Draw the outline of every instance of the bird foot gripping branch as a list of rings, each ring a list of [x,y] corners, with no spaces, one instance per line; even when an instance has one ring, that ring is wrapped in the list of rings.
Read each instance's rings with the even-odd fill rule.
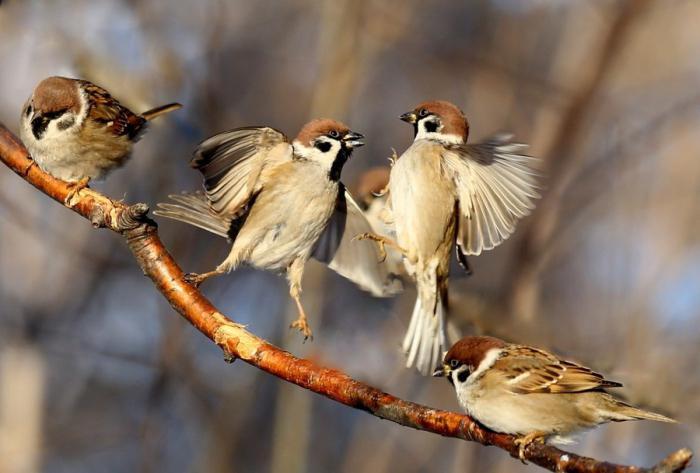
[[[88,187],[90,179],[89,177],[83,177],[79,181],[70,184],[70,190],[68,194],[64,200],[64,204],[70,208],[74,203],[76,197],[79,197],[79,192],[84,189]]]
[[[82,207],[90,203],[87,216],[94,228],[108,228],[123,235],[140,228],[145,232],[154,231],[157,226],[155,222],[148,217],[149,207],[146,203],[139,203],[128,205],[114,201],[88,188],[82,188],[70,198],[70,202],[64,202],[65,206],[74,210],[78,207]]]

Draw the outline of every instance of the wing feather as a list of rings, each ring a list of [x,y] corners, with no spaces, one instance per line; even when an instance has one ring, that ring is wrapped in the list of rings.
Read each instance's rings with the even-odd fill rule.
[[[204,175],[204,188],[212,209],[218,214],[230,216],[236,215],[261,188],[260,177],[264,166],[277,164],[292,159],[292,148],[284,134],[270,127],[246,127],[236,129],[213,136],[201,143],[195,152],[191,165]]]
[[[530,166],[537,160],[522,153],[527,145],[511,142],[512,136],[501,134],[481,143],[454,145],[449,147],[443,156],[446,169],[455,183],[461,212],[458,233],[458,244],[465,255],[475,255],[498,246],[514,232],[518,219],[528,215],[534,207],[534,200],[540,197],[537,191],[537,174]]]
[[[492,369],[505,378],[508,389],[512,392],[521,394],[536,393],[569,393],[589,391],[623,386],[619,383],[607,380],[602,375],[574,362],[562,360],[545,351],[530,347],[518,345],[511,345],[503,350],[500,357],[494,364]]]
[[[263,185],[263,170],[268,166],[273,166],[292,159],[292,148],[283,133],[268,127],[245,127],[218,134],[202,142],[197,149],[191,162],[192,166],[203,174],[205,194],[201,192],[169,196],[173,203],[160,203],[155,214],[161,216],[185,222],[233,240]]]

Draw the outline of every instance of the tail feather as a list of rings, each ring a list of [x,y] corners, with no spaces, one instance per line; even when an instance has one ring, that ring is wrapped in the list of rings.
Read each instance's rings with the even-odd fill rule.
[[[614,400],[616,406],[608,414],[612,421],[643,420],[648,420],[671,423],[677,423],[676,420],[660,414],[635,407],[628,404],[617,399]]]
[[[169,197],[174,203],[158,203],[158,208],[154,213],[155,215],[181,221],[203,229],[228,239],[231,224],[229,220],[217,214],[212,211],[204,194],[198,192],[196,193],[185,193],[178,195],[170,195]]]
[[[170,103],[165,105],[154,108],[142,113],[141,116],[148,121],[149,121],[161,115],[166,114],[179,109],[182,108],[182,105],[178,103]]]
[[[407,369],[414,365],[422,375],[429,375],[441,361],[442,356],[446,348],[445,308],[439,295],[437,304],[426,304],[419,290],[409,326],[403,341],[403,349],[407,356],[406,365]]]

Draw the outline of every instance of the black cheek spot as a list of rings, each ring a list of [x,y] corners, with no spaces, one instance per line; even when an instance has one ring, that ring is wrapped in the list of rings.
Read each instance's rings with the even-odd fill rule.
[[[424,125],[425,127],[426,132],[433,133],[437,131],[438,127],[438,123],[437,123],[433,121],[426,121]]]
[[[27,116],[27,117],[31,114],[32,110],[32,106],[30,105],[28,105],[25,111],[25,116]]]
[[[316,143],[315,147],[324,153],[329,151],[331,148],[331,143],[323,141],[321,141]]]
[[[460,383],[464,383],[466,381],[470,374],[470,371],[468,370],[464,370],[459,373],[458,373],[457,377]]]
[[[57,128],[61,131],[63,131],[71,127],[75,124],[75,119],[74,117],[70,117],[66,119],[58,122],[57,124]]]
[[[49,122],[45,120],[40,117],[37,117],[32,120],[31,124],[32,132],[37,140],[41,139],[45,132]]]

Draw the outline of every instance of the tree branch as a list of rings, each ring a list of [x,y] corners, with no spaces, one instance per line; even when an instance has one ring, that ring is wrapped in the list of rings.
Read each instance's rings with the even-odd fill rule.
[[[91,189],[83,189],[66,205],[92,222],[95,227],[105,227],[123,235],[138,264],[173,308],[196,328],[220,347],[228,360],[240,359],[275,376],[350,407],[366,411],[376,416],[411,428],[499,447],[517,458],[518,451],[514,437],[489,431],[464,415],[434,409],[403,400],[353,379],[339,371],[322,367],[308,360],[300,359],[254,335],[219,312],[197,289],[183,281],[183,272],[159,240],[155,223],[146,217],[148,207],[144,204],[129,206],[109,199]],[[672,454],[655,467],[643,468],[613,464],[565,452],[554,447],[536,444],[526,450],[526,459],[551,471],[578,473],[590,472],[611,473],[662,473],[683,471],[688,465],[693,452],[684,448]],[[70,190],[66,183],[52,177],[35,166],[20,141],[0,123],[0,160],[35,187],[59,202],[63,203]]]

